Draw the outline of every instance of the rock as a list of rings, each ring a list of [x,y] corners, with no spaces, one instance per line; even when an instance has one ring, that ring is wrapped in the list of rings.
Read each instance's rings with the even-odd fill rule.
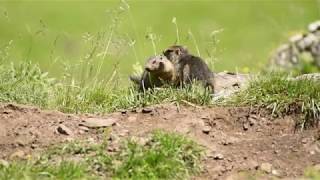
[[[118,111],[120,112],[120,113],[124,115],[125,114],[127,114],[127,110],[122,109]]]
[[[308,140],[307,138],[304,138],[304,140],[303,138],[301,142],[304,144],[307,144]]]
[[[249,117],[248,122],[249,120],[249,125],[252,126],[254,126],[256,124],[256,120],[253,118]]]
[[[268,163],[262,163],[259,168],[261,168],[259,169],[267,173],[271,173],[272,171],[272,164]]]
[[[246,131],[249,129],[249,124],[248,123],[244,123],[243,126],[243,130]]]
[[[316,81],[320,82],[320,73],[311,73],[309,74],[304,74],[296,77],[291,80],[309,80]]]
[[[5,160],[1,159],[0,160],[0,166],[8,167],[9,166],[9,162]]]
[[[150,113],[154,110],[151,108],[143,108],[142,111],[142,113]]]
[[[119,119],[111,118],[106,119],[96,118],[90,118],[85,120],[84,121],[84,122],[78,125],[80,125],[85,126],[89,128],[98,128],[109,127],[115,124],[118,120]]]
[[[79,126],[79,129],[85,132],[88,132],[89,130],[89,128],[85,126]]]
[[[16,151],[10,155],[9,159],[13,160],[14,159],[24,159],[26,155],[24,151],[20,150],[18,150]]]
[[[61,124],[57,127],[57,131],[61,134],[68,135],[72,135],[73,133],[69,128],[62,124]]]
[[[281,176],[280,172],[277,170],[273,169],[271,172],[272,175],[280,177],[278,176]]]
[[[37,144],[31,144],[31,148],[34,149],[38,148],[40,146]]]
[[[309,32],[313,32],[312,33],[318,30],[320,30],[320,21],[315,21],[317,22],[314,22],[310,24],[309,24],[308,28]]]
[[[224,158],[223,154],[219,153],[217,153],[213,155],[213,159],[218,160],[223,160]]]
[[[210,126],[206,126],[202,128],[202,132],[206,134],[209,134],[210,130],[211,132],[211,127]]]

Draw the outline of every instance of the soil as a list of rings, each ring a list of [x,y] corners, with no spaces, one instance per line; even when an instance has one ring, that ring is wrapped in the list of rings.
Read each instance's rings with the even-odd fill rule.
[[[80,115],[66,114],[56,111],[46,111],[33,107],[10,104],[2,104],[0,108],[0,159],[10,160],[16,156],[26,157],[39,150],[43,150],[51,145],[72,140],[89,139],[99,142],[103,137],[97,126],[106,126],[111,125],[110,151],[116,151],[122,139],[133,137],[142,143],[147,140],[150,133],[157,128],[184,134],[206,148],[206,156],[203,160],[203,172],[193,179],[241,179],[243,173],[250,174],[264,178],[294,178],[302,176],[306,167],[320,164],[320,132],[318,127],[303,131],[295,130],[294,115],[283,117],[273,118],[266,110],[250,107],[200,107],[188,104],[184,105],[166,104],[154,106],[143,109],[126,110],[104,115],[94,115],[88,114]],[[89,122],[96,122],[87,129]]]

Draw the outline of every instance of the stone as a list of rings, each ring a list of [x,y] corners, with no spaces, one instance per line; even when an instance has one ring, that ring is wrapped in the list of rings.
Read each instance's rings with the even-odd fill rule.
[[[261,168],[259,169],[267,173],[271,173],[272,171],[272,164],[268,163],[262,163],[259,168]]]
[[[88,132],[89,130],[89,128],[85,126],[79,126],[79,129],[85,132]]]
[[[320,30],[320,21],[316,21],[314,22],[310,24],[309,24],[308,28],[309,32],[313,32],[312,33],[318,30]]]
[[[151,108],[143,108],[142,111],[142,113],[150,113],[154,110]]]
[[[249,124],[248,123],[244,123],[243,126],[243,130],[246,131],[249,129]]]
[[[78,125],[80,125],[85,126],[89,128],[100,128],[113,126],[118,120],[119,119],[111,118],[106,119],[98,118],[91,118],[84,120],[84,122]]]
[[[248,122],[249,120],[249,125],[252,126],[254,126],[256,123],[256,119],[249,117]]]
[[[210,130],[211,132],[211,127],[209,126],[205,126],[202,128],[202,132],[206,134],[209,134]]]
[[[69,128],[62,124],[60,124],[57,128],[57,132],[59,132],[61,134],[68,135],[72,135],[73,133]]]
[[[219,153],[217,153],[213,155],[213,159],[218,160],[223,160],[224,158],[223,154]]]
[[[278,176],[281,176],[280,172],[277,170],[273,169],[271,172],[272,175],[280,177]]]

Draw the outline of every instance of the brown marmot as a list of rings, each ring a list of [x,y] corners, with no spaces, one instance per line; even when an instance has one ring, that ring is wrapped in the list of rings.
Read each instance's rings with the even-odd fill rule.
[[[199,57],[193,55],[189,53],[186,47],[178,45],[173,45],[175,46],[171,46],[163,52],[163,55],[167,57],[172,63],[176,72],[176,81],[178,81],[180,85],[180,86],[184,86],[186,84],[191,84],[194,80],[201,81],[204,86],[206,87],[210,87],[213,94],[214,92],[214,74],[210,69],[206,63]]]

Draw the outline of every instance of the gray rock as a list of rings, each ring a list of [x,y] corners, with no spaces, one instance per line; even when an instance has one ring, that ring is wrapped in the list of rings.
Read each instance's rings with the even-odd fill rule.
[[[309,74],[304,74],[291,79],[289,80],[306,80],[319,81],[320,83],[320,73],[313,73]]]
[[[239,91],[240,90],[245,89],[249,83],[248,83],[251,78],[252,77],[248,74],[243,74],[227,72],[220,72],[215,74],[215,93],[213,99],[213,101],[216,101],[222,98],[226,98]]]
[[[313,32],[312,33],[318,30],[320,30],[320,21],[315,21],[317,22],[314,22],[310,24],[309,24],[308,28],[309,32]]]

